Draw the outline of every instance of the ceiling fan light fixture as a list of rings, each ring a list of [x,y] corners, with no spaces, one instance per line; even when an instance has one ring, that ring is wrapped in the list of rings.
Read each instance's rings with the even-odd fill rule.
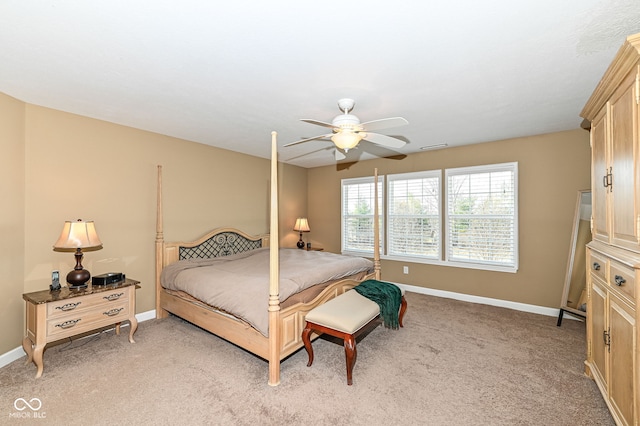
[[[351,149],[358,145],[362,137],[359,133],[354,133],[356,132],[342,130],[331,137],[331,139],[338,148],[342,149],[346,152]]]
[[[341,151],[345,153],[357,146],[361,140],[381,146],[394,149],[401,148],[407,143],[398,137],[375,133],[378,130],[396,127],[408,124],[407,120],[401,117],[393,117],[369,121],[362,123],[358,117],[350,113],[356,103],[351,99],[345,98],[338,101],[338,105],[342,113],[334,118],[331,123],[310,119],[301,119],[301,121],[312,124],[331,129],[332,133],[325,134],[292,142],[284,145],[286,147],[302,143],[330,137],[336,148],[334,151],[336,156],[337,161],[346,158]],[[339,158],[338,154],[343,157]]]

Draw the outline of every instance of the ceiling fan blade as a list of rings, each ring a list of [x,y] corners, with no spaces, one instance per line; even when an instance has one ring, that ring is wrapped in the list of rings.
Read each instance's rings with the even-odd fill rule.
[[[334,156],[336,161],[340,161],[341,160],[346,159],[346,155],[343,154],[340,150],[336,149],[334,151]]]
[[[320,121],[311,119],[301,119],[301,121],[311,124],[317,125],[330,128],[335,128],[335,126],[333,124]]]
[[[375,120],[367,122],[361,124],[361,127],[366,131],[386,129],[388,128],[397,127],[408,124],[407,120],[401,117],[394,117],[390,118]]]
[[[358,149],[363,153],[369,154],[379,158],[384,158],[398,160],[405,158],[407,155],[399,152],[398,150],[371,143],[358,144]]]
[[[284,145],[284,147],[287,147],[301,143],[302,143],[319,139],[328,138],[332,136],[334,134],[325,134],[327,135],[322,135],[314,137],[304,139],[289,143]]]
[[[380,134],[372,133],[366,133],[366,135],[363,139],[376,144],[387,147],[394,148],[400,148],[404,146],[406,142],[392,137]]]
[[[328,146],[325,146],[321,148],[308,151],[298,155],[284,159],[283,161],[286,162],[314,155],[315,154],[326,152],[330,154],[331,156],[335,157],[334,150],[335,152],[335,147],[332,145]]]

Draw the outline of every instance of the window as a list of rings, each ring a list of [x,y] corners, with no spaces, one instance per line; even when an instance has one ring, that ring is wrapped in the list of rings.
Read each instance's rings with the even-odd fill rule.
[[[495,165],[450,169],[445,171],[447,200],[446,213],[446,233],[447,237],[446,254],[446,261],[486,265],[490,269],[516,271],[517,264],[517,163],[507,163]]]
[[[438,170],[390,175],[386,176],[387,193],[383,185],[384,177],[380,177],[378,198],[380,207],[381,255],[388,259],[509,272],[516,272],[518,265],[517,163],[500,164],[450,169],[445,169],[445,180],[441,183],[442,171]],[[342,252],[372,256],[374,243],[373,221],[374,191],[373,177],[342,180]],[[386,246],[382,236],[386,236]]]
[[[342,251],[373,254],[374,238],[373,220],[374,216],[374,177],[350,179],[342,179]],[[382,214],[383,208],[382,197],[384,186],[383,184],[384,178],[379,176],[378,193],[378,198],[380,217],[380,245],[383,245],[382,233],[383,225]]]
[[[440,232],[441,228],[440,211],[440,171],[412,173],[392,175],[388,176],[388,210],[387,214],[388,222],[388,246],[387,255],[392,256],[414,256],[438,260],[441,256]]]

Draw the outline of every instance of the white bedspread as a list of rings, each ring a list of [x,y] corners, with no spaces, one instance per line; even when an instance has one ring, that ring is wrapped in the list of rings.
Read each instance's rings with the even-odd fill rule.
[[[224,310],[247,322],[264,335],[268,337],[269,257],[269,248],[264,248],[230,256],[208,259],[179,261],[164,268],[161,277],[161,285],[167,289],[183,291],[211,306]],[[284,301],[290,296],[311,286],[373,269],[373,263],[368,259],[325,252],[294,249],[279,249],[280,267],[279,300]]]

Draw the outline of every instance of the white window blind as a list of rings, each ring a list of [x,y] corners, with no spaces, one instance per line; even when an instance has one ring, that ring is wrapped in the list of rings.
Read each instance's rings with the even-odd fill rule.
[[[452,169],[446,169],[447,204],[446,213],[447,261],[491,265],[512,270],[517,269],[518,256],[517,197],[517,162],[493,165]]]
[[[407,256],[440,260],[441,253],[440,182],[441,170],[433,171],[391,175],[388,176],[388,205],[387,254],[391,256]]]
[[[346,179],[342,180],[342,252],[350,252],[369,253],[373,256],[374,238],[373,226],[374,214],[374,177],[366,177],[368,178]],[[383,227],[382,213],[383,211],[383,177],[379,176],[378,191],[378,195],[381,237],[380,242],[381,248],[383,245],[382,233]]]

